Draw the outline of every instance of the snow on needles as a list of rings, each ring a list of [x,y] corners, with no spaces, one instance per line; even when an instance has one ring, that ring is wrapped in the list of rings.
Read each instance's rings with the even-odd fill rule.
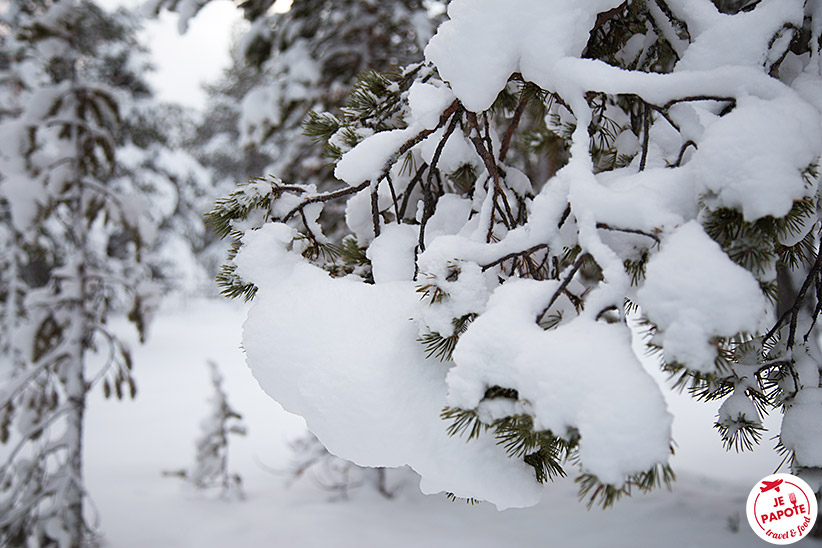
[[[425,83],[415,82],[409,91],[408,99],[410,104],[409,127],[395,130],[377,133],[366,138],[345,154],[335,169],[335,177],[354,186],[369,180],[374,181],[380,176],[386,165],[392,158],[403,143],[423,129],[434,129],[438,124],[441,114],[454,101],[454,95],[449,89]]]

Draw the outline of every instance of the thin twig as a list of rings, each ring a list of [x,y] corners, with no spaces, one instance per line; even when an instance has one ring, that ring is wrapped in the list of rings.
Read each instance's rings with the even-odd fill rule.
[[[676,162],[669,167],[681,167],[682,163],[684,159],[685,152],[687,151],[688,147],[692,146],[696,149],[698,149],[697,144],[692,140],[688,140],[683,144],[681,148]]]
[[[604,230],[621,232],[641,235],[653,239],[658,246],[660,242],[659,237],[655,235],[638,229],[624,228],[614,227],[609,225],[605,223],[597,223],[596,228]]]
[[[523,87],[520,96],[519,102],[515,111],[512,119],[507,129],[502,141],[499,156],[501,162],[505,162],[512,138],[521,120],[521,118],[528,104],[530,98],[526,91],[527,87]]]
[[[389,173],[386,178],[392,198],[393,203],[396,217],[398,224],[402,223],[399,213],[399,208],[398,199],[392,179]]]
[[[401,217],[405,217],[406,212],[412,192],[418,182],[420,182],[425,171],[428,167],[429,164],[423,163],[419,170],[415,174],[411,181],[409,183],[404,192],[403,200],[400,209],[399,214]]]
[[[542,322],[545,315],[570,283],[584,262],[586,260],[592,256],[587,252],[580,255],[568,273],[552,296],[548,304],[537,317],[537,322],[538,324]]]
[[[514,218],[510,208],[507,198],[501,188],[500,181],[500,173],[497,165],[492,153],[485,145],[476,115],[474,112],[467,112],[466,116],[469,126],[472,130],[470,134],[469,139],[482,159],[488,172],[492,179],[493,183],[492,198],[495,204],[500,194],[507,211],[508,219],[503,215],[501,216],[504,224],[509,228],[513,228]],[[495,217],[495,216],[492,212],[487,239],[490,243]]]
[[[482,271],[485,271],[508,260],[519,256],[528,255],[542,249],[548,248],[547,244],[541,243],[543,244],[538,244],[527,249],[522,251],[514,252],[508,254],[487,264],[482,266]]]
[[[435,207],[435,202],[432,190],[434,176],[437,171],[437,165],[447,142],[455,130],[462,116],[455,114],[439,142],[434,154],[428,171],[427,184],[423,183],[423,198],[424,202],[423,215],[421,220],[418,245],[421,251],[425,250],[424,238],[427,222],[434,213]]]
[[[807,292],[815,277],[818,276],[822,268],[822,252],[817,251],[817,256],[814,264],[804,282],[792,306],[782,314],[775,324],[765,336],[762,342],[763,345],[776,334],[790,315],[790,329],[787,344],[787,348],[791,349],[795,341],[796,327],[798,319],[798,315]]]

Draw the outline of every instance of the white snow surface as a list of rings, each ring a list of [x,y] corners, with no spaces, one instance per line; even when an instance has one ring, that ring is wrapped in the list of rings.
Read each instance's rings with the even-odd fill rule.
[[[411,128],[393,130],[377,133],[365,139],[345,154],[335,167],[335,177],[351,185],[356,186],[366,181],[375,181],[382,173],[388,162],[396,153],[403,143],[415,135],[416,126]]]
[[[720,13],[711,5],[701,0],[697,2],[680,1],[671,3],[681,7],[681,13],[687,21],[692,22],[689,26],[694,40],[677,64],[677,71],[692,70],[702,70],[732,65],[761,66],[770,57],[766,54],[771,38],[787,23],[801,27],[804,14],[802,0],[770,0],[762,2],[753,11],[730,15]]]
[[[496,548],[504,545],[545,546],[557,543],[573,548],[613,547],[618,548],[686,547],[697,546],[743,548],[770,546],[753,534],[743,518],[747,494],[760,478],[772,472],[782,459],[766,446],[752,453],[726,453],[711,426],[717,407],[693,401],[686,395],[664,389],[674,417],[674,437],[680,445],[672,461],[679,476],[671,491],[661,490],[625,499],[608,511],[589,511],[576,499],[576,485],[570,480],[560,480],[546,488],[543,501],[531,508],[498,512],[489,504],[451,503],[442,496],[422,496],[408,478],[389,486],[399,489],[393,499],[387,501],[363,490],[354,491],[349,500],[333,500],[308,477],[292,485],[282,473],[291,457],[288,441],[303,434],[304,421],[287,413],[261,390],[242,361],[240,325],[248,307],[241,303],[195,299],[164,307],[155,319],[147,345],[138,345],[134,331],[123,319],[112,326],[133,348],[139,396],[133,401],[104,400],[100,390],[92,391],[86,420],[86,483],[99,514],[101,534],[110,548],[174,547],[179,548],[268,548],[272,546],[362,548],[448,546],[456,548]],[[230,402],[240,412],[249,428],[248,436],[231,439],[229,467],[243,476],[246,500],[228,502],[188,489],[174,478],[162,478],[161,471],[183,467],[193,459],[199,422],[206,414],[211,391],[205,359],[218,361]],[[739,531],[734,534],[727,524],[740,515]],[[664,384],[663,374],[656,372],[655,379]]]
[[[447,86],[436,86],[430,83],[414,82],[411,86],[408,97],[412,120],[426,129],[433,129],[437,126],[442,113],[454,100],[453,92]]]
[[[416,270],[413,258],[414,249],[417,244],[417,231],[410,225],[391,224],[385,227],[381,233],[371,244],[365,253],[371,262],[374,281],[378,284],[395,281],[412,281]]]

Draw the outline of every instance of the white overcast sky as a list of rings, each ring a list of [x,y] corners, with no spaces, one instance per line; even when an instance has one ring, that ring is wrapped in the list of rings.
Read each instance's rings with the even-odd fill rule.
[[[141,39],[150,48],[156,71],[148,77],[160,100],[175,102],[199,109],[204,107],[205,95],[201,88],[203,82],[215,80],[229,63],[229,48],[233,32],[240,32],[244,24],[241,11],[229,0],[212,0],[190,21],[188,31],[182,37],[177,30],[177,15],[164,11],[158,19],[147,22]],[[103,7],[110,9],[120,6],[135,8],[142,4],[144,0],[99,0]],[[278,0],[276,8],[287,9],[286,5],[290,5],[290,0]]]

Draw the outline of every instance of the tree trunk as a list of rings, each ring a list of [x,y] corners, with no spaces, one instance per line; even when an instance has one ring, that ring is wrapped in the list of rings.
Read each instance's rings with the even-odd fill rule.
[[[79,356],[75,356],[74,363],[70,363],[66,387],[69,398],[70,410],[68,414],[68,422],[66,435],[68,443],[67,472],[70,476],[66,492],[67,513],[66,522],[71,541],[70,548],[82,548],[85,531],[85,523],[83,515],[84,486],[83,473],[83,424],[85,409],[85,383],[83,365],[82,347],[79,347]]]

